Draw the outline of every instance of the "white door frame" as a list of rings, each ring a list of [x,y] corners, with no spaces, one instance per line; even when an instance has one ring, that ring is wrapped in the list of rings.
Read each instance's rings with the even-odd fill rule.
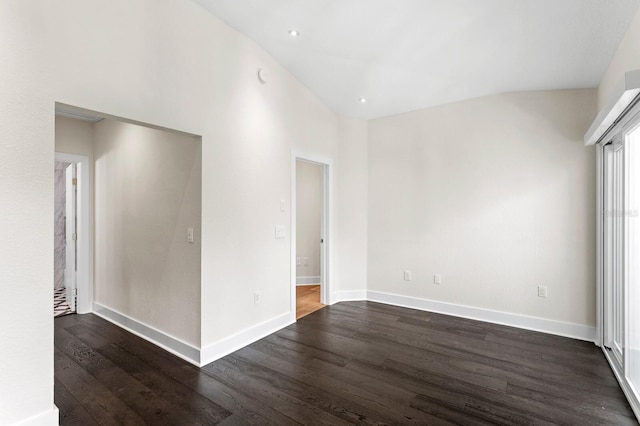
[[[321,298],[320,302],[323,304],[331,304],[330,256],[331,250],[332,220],[331,207],[333,203],[333,160],[313,154],[305,153],[298,151],[292,151],[291,168],[291,249],[291,257],[290,261],[291,267],[291,303],[290,311],[292,315],[292,320],[296,322],[296,209],[296,164],[297,160],[307,161],[321,166],[322,171],[321,236],[323,243],[320,250],[321,258],[320,272],[321,280]]]
[[[54,160],[77,164],[77,198],[76,202],[77,208],[77,270],[76,278],[77,298],[76,312],[80,314],[88,313],[92,312],[93,290],[90,258],[91,260],[90,221],[91,214],[90,207],[90,189],[91,185],[90,176],[90,164],[88,156],[56,152]]]

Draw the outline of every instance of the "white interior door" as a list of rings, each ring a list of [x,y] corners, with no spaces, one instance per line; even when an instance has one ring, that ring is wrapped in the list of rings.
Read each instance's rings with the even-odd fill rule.
[[[70,164],[65,171],[66,188],[65,213],[65,268],[64,277],[66,300],[72,311],[76,311],[76,264],[77,248],[76,244],[77,240],[76,225],[76,181],[75,164]]]

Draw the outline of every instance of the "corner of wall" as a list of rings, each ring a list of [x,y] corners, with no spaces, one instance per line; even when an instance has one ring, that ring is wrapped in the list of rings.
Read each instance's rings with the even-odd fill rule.
[[[368,238],[368,135],[367,124],[365,120],[340,117],[338,128],[338,158],[336,163],[337,211],[337,226],[339,238],[339,263],[336,267],[339,281],[337,288],[332,288],[332,300],[338,293],[356,291],[365,292],[367,288],[367,266],[368,258],[367,254]]]
[[[205,346],[201,348],[200,357],[200,366],[206,365],[235,351],[267,336],[291,324],[296,323],[295,315],[290,312],[288,312],[250,327],[216,342]]]

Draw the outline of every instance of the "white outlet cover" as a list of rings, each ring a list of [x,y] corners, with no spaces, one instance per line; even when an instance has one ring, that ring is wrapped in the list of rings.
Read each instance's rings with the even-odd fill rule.
[[[275,238],[277,239],[281,239],[285,238],[285,227],[281,225],[277,225],[279,226],[275,226]]]
[[[538,286],[538,296],[544,298],[546,298],[548,295],[548,291],[546,286]]]

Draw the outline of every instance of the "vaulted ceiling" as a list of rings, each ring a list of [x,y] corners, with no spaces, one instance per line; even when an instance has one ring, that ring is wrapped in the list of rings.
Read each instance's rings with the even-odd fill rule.
[[[614,53],[638,7],[639,0],[194,0],[219,18],[254,40],[337,113],[347,116],[368,119],[391,115],[436,105],[502,92],[597,87]],[[291,29],[300,32],[295,37],[290,34]]]

